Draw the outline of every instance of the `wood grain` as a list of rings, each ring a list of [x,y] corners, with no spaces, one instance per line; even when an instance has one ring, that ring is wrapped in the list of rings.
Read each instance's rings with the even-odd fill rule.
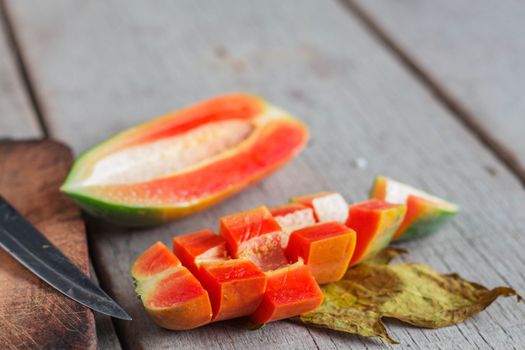
[[[38,123],[36,114],[31,105],[21,77],[13,51],[8,43],[6,29],[7,23],[1,23],[4,17],[0,16],[0,23],[5,25],[0,27],[0,74],[0,138],[14,139],[40,137],[44,134],[40,128]],[[99,348],[104,349],[121,349],[110,318],[96,313],[95,318],[97,329],[97,343]],[[91,275],[96,281],[96,275],[92,271]],[[1,12],[4,9],[0,6],[0,15],[5,14]]]
[[[121,229],[92,220],[88,224],[96,266],[102,284],[131,314],[133,321],[115,323],[124,347],[132,349],[169,348],[248,349],[252,348],[327,349],[350,348],[393,348],[381,342],[285,322],[274,323],[256,331],[247,331],[241,320],[217,323],[187,332],[171,332],[158,328],[148,318],[134,293],[129,271],[133,259],[155,241],[161,240],[168,244],[173,236],[204,227],[216,227],[219,216],[263,204],[274,205],[286,201],[288,196],[322,190],[337,190],[353,201],[364,199],[374,175],[381,173],[402,180],[459,203],[464,210],[455,221],[435,236],[404,244],[411,251],[410,258],[427,263],[444,272],[459,271],[466,277],[490,286],[509,284],[521,291],[525,290],[525,262],[521,253],[525,247],[525,194],[518,180],[466,129],[371,35],[338,2],[306,0],[300,4],[275,0],[262,2],[228,1],[160,1],[151,6],[139,1],[88,2],[59,0],[43,3],[19,0],[9,5],[38,88],[45,101],[53,129],[79,151],[132,124],[212,95],[234,90],[244,90],[259,94],[298,115],[310,125],[312,137],[310,144],[301,156],[275,175],[207,212],[155,229],[131,230]],[[482,314],[458,326],[437,330],[422,330],[390,323],[393,337],[412,349],[485,348],[517,348],[525,342],[525,310],[508,299],[497,302]]]
[[[495,149],[520,176],[525,184],[525,101],[522,94],[525,89],[525,41],[523,37],[523,23],[525,16],[525,4],[520,1],[495,2],[488,0],[400,1],[382,0],[346,0],[356,5],[369,20],[399,49],[426,78],[453,107],[458,110],[462,117],[491,147]]]
[[[54,244],[80,268],[88,274],[88,259],[85,229],[78,209],[57,190],[63,181],[72,161],[71,151],[63,145],[52,141],[27,142],[0,142],[0,193],[9,201]],[[0,250],[0,337],[0,343],[3,349],[43,348],[48,349],[94,349],[96,345],[95,325],[93,315],[90,310],[67,298],[34,275],[3,250]]]
[[[111,317],[100,313],[94,312],[94,317],[96,326],[97,344],[97,349],[106,350],[121,350],[122,348],[119,340],[116,333]],[[90,264],[90,268],[91,278],[96,284],[100,286],[98,279],[92,264]]]
[[[0,5],[0,106],[0,138],[11,137],[32,137],[41,136],[36,117],[30,106],[29,100],[23,88],[23,86],[16,68],[15,59],[8,45],[7,36],[2,21],[2,9]]]

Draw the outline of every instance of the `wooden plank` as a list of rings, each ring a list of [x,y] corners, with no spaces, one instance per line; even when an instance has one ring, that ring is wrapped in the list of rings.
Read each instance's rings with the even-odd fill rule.
[[[8,44],[7,23],[5,23],[5,16],[2,5],[0,7],[0,35],[0,66],[0,138],[8,138],[13,139],[35,137],[42,137],[43,133],[38,123],[36,114],[32,108],[18,69],[16,59],[12,49]],[[97,331],[97,343],[99,348],[104,349],[121,349],[110,318],[96,314],[95,319]],[[93,271],[91,275],[96,281],[96,276]]]
[[[525,76],[525,41],[522,34],[525,15],[525,3],[518,1],[495,2],[488,0],[402,1],[380,0],[346,0],[357,5],[364,17],[373,22],[379,31],[383,33],[427,78],[460,114],[467,124],[478,132],[482,138],[504,158],[525,183],[525,119],[523,113],[525,106],[523,95]]]
[[[137,1],[88,2],[55,0],[50,7],[25,0],[20,0],[9,4],[32,71],[49,108],[48,115],[59,135],[82,150],[114,132],[150,117],[223,91],[246,90],[259,94],[301,116],[311,126],[312,140],[302,156],[270,178],[207,212],[155,229],[129,230],[114,227],[92,220],[88,223],[101,282],[131,314],[134,320],[130,322],[118,321],[117,327],[126,348],[204,347],[209,348],[345,348],[390,347],[379,342],[284,322],[275,323],[256,331],[246,331],[241,321],[222,322],[187,332],[169,332],[156,327],[148,318],[134,294],[129,269],[131,262],[143,250],[157,240],[169,243],[172,236],[206,226],[215,227],[220,216],[264,203],[272,205],[285,201],[287,196],[327,189],[342,191],[351,200],[363,200],[374,175],[381,173],[409,182],[456,201],[463,207],[463,213],[437,236],[405,244],[415,259],[432,264],[443,272],[460,271],[467,277],[491,286],[509,284],[520,290],[525,289],[525,263],[520,253],[525,247],[522,228],[525,224],[525,195],[517,179],[467,130],[354,19],[336,2],[302,1],[301,6],[283,1],[159,2],[153,7]],[[438,330],[421,330],[393,324],[391,334],[412,349],[458,348],[517,348],[525,339],[525,310],[515,307],[514,300],[501,300],[480,315],[459,326]]]
[[[122,349],[121,345],[118,339],[111,317],[95,312],[94,315],[96,327],[97,341],[97,349],[106,350],[110,349],[114,350],[118,350]],[[100,286],[98,279],[92,264],[90,263],[91,278]]]
[[[5,28],[2,24],[1,7],[0,8],[0,104],[0,138],[12,137],[13,138],[41,136],[36,117],[32,110],[27,96],[24,90],[18,73],[17,72],[15,61],[7,41],[7,36],[5,32]]]
[[[51,141],[33,141],[29,142],[0,142],[0,193],[9,201],[54,244],[80,268],[88,273],[88,256],[85,229],[78,209],[57,190],[65,177],[72,161],[71,151],[65,146]],[[94,349],[96,345],[95,323],[92,311],[66,297],[37,277],[4,251],[0,249],[0,339],[0,343],[5,349],[42,348]]]

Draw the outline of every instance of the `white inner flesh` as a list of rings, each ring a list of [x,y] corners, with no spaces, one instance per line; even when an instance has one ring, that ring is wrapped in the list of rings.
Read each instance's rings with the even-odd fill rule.
[[[342,223],[346,223],[348,217],[349,211],[347,202],[344,199],[339,193],[333,193],[317,198],[313,199],[312,204],[314,208],[316,215],[320,222],[325,222],[334,221]]]
[[[220,245],[215,247],[211,248],[202,254],[198,256],[195,260],[197,263],[204,262],[215,261],[219,261],[226,260],[227,256],[226,250],[224,245]]]
[[[264,272],[267,271],[276,269],[285,265],[288,263],[287,259],[284,253],[284,247],[281,239],[286,238],[286,245],[287,243],[289,234],[281,231],[275,231],[277,232],[268,233],[254,238],[243,243],[241,247],[240,257],[245,258],[251,261]]]
[[[218,155],[236,146],[249,136],[253,129],[250,122],[238,120],[227,120],[203,125],[183,134],[140,145],[134,146],[107,156],[96,163],[90,176],[81,183],[85,186],[93,185],[130,184],[165,177]]]
[[[306,208],[289,213],[285,215],[280,216],[276,216],[275,219],[279,224],[285,231],[290,232],[315,224],[315,220],[312,209]],[[288,235],[286,238],[286,242],[283,242],[284,246],[286,247],[288,239]]]
[[[405,204],[407,200],[409,195],[413,195],[427,199],[440,205],[446,207],[453,209],[456,206],[437,197],[431,195],[423,191],[414,188],[410,186],[396,181],[391,179],[387,179],[386,186],[386,190],[385,201],[388,202],[398,204]]]

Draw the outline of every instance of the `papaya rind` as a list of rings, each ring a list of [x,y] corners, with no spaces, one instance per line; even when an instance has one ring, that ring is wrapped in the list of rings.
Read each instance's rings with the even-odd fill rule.
[[[157,284],[172,273],[176,273],[177,270],[186,269],[185,267],[177,267],[163,272],[156,276],[148,280],[142,281],[134,280],[137,283],[136,292],[140,297],[146,311],[156,324],[164,328],[174,330],[184,330],[196,328],[210,322],[212,317],[212,311],[211,304],[208,292],[202,288],[202,294],[189,300],[182,302],[170,307],[158,307],[152,306],[149,300],[155,289]]]
[[[406,200],[396,201],[388,198],[386,186],[387,182],[392,182],[404,187],[410,191],[414,191],[413,195],[426,199],[428,199],[423,212],[412,222],[408,228],[397,237],[393,239],[400,242],[423,237],[434,233],[447,223],[450,219],[458,213],[460,209],[457,205],[417,189],[384,176],[376,176],[370,191],[370,197],[401,204],[406,204]]]
[[[459,212],[457,211],[436,210],[432,213],[429,213],[420,217],[413,222],[396,240],[396,241],[400,242],[409,240],[419,238],[430,235],[434,233],[440,229],[454,216]]]

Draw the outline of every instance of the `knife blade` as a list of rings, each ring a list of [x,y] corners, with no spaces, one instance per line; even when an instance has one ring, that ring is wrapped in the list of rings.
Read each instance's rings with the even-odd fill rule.
[[[41,233],[0,195],[0,245],[17,260],[41,279],[68,297],[93,310],[120,319],[131,320],[130,316],[110,297],[100,288],[96,285]]]

